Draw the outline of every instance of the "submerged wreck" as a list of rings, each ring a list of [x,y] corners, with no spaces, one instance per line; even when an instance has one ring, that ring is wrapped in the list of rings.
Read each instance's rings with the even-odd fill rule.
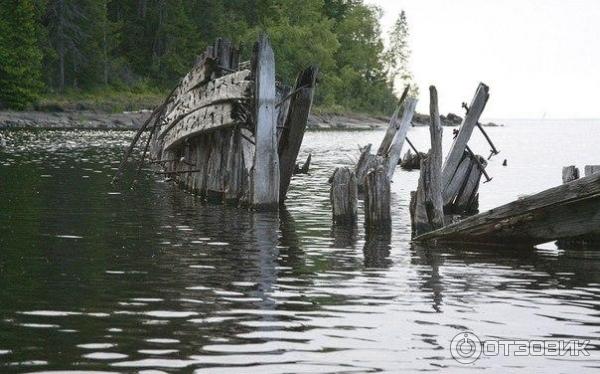
[[[212,201],[229,202],[263,210],[275,210],[285,199],[304,134],[312,102],[318,68],[311,66],[299,74],[294,87],[287,86],[276,80],[274,52],[267,38],[264,34],[255,45],[250,62],[239,62],[240,53],[228,40],[219,39],[200,56],[193,67],[149,118],[134,139],[124,159],[123,164],[144,130],[150,131],[142,159],[149,153],[150,161],[162,169],[159,173],[168,176],[185,189]]]
[[[535,245],[557,240],[563,240],[583,238],[591,241],[600,238],[600,174],[593,174],[586,177],[574,180],[564,184],[512,202],[477,215],[472,216],[458,222],[416,237],[414,241],[425,242],[431,241],[450,242],[499,244],[522,245]]]
[[[421,161],[421,173],[417,190],[411,201],[411,214],[414,242],[464,243],[521,246],[530,246],[558,240],[567,244],[586,244],[600,240],[600,167],[586,166],[586,177],[579,179],[579,171],[574,166],[563,168],[563,184],[484,212],[453,222],[446,214],[457,210],[465,212],[458,203],[464,191],[469,190],[469,195],[474,199],[482,174],[490,181],[485,171],[485,160],[480,156],[474,156],[466,144],[472,130],[489,96],[485,85],[480,85],[472,104],[446,158],[443,167],[441,161],[441,128],[437,106],[437,93],[434,86],[430,87],[431,123],[430,130],[432,147],[426,158]],[[499,153],[484,132],[492,148],[492,154]],[[460,181],[461,187],[450,187]],[[447,204],[454,200],[453,209]],[[470,164],[470,168],[460,166]]]

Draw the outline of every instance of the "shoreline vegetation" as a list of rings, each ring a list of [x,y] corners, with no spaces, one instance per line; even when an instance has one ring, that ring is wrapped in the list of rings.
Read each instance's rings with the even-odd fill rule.
[[[84,105],[76,106],[58,106],[54,103],[52,107],[36,108],[39,110],[13,111],[0,111],[0,130],[7,129],[55,129],[108,130],[134,130],[139,128],[151,113],[151,109],[144,106],[140,109],[134,110],[125,110],[118,112],[105,110],[100,107],[93,107]],[[391,117],[386,116],[348,111],[337,111],[325,108],[315,107],[309,117],[307,127],[308,131],[323,130],[363,130],[382,129],[388,126]],[[461,125],[462,117],[449,112],[448,116],[442,116],[442,126],[455,127]],[[429,115],[415,113],[411,126],[429,126]],[[483,123],[482,126],[503,126],[493,123]]]

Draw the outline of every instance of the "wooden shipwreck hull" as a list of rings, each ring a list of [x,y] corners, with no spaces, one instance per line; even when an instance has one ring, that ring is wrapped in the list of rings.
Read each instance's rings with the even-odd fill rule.
[[[429,241],[522,245],[534,245],[557,240],[577,237],[600,238],[600,174],[593,174],[584,178],[578,179],[504,205],[425,234],[418,236],[414,240],[418,242],[431,242]]]
[[[151,129],[150,142],[150,156],[153,162],[162,166],[165,174],[170,176],[186,189],[210,200],[225,201],[247,205],[260,209],[276,209],[285,198],[303,137],[312,102],[317,72],[317,67],[310,67],[299,74],[294,87],[288,87],[276,81],[273,51],[266,36],[262,36],[255,46],[251,62],[239,63],[239,51],[227,40],[219,39],[202,54],[193,68],[181,81],[158,111],[154,112],[155,124]]]

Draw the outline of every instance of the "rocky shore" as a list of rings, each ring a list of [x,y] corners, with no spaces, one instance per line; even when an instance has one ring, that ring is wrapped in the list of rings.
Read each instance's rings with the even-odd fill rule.
[[[109,113],[90,111],[39,112],[35,111],[20,112],[8,111],[0,111],[0,129],[20,128],[37,129],[88,129],[127,130],[138,129],[152,112],[150,110],[131,112]],[[364,130],[384,128],[389,124],[389,117],[383,117],[358,114],[349,114],[345,115],[320,113],[309,115],[308,130]],[[443,126],[459,126],[462,120],[460,116],[451,113],[441,117]],[[413,126],[429,126],[429,116],[416,113],[413,119]],[[499,126],[493,123],[488,123],[483,126]]]

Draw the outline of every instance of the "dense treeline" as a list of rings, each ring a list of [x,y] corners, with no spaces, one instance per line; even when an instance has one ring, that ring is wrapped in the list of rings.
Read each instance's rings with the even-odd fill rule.
[[[391,112],[395,99],[392,81],[402,70],[401,78],[406,78],[407,52],[385,51],[380,32],[379,10],[364,4],[361,0],[62,0],[0,0],[0,105],[20,109],[35,101],[37,94],[70,91],[85,92],[107,87],[117,90],[160,88],[166,90],[188,71],[196,56],[217,37],[223,36],[242,46],[243,57],[247,58],[260,31],[268,34],[275,48],[278,73],[285,82],[291,83],[300,69],[311,63],[320,64],[322,76],[316,100],[318,104],[328,107],[373,112]],[[408,50],[405,41],[408,30],[402,29],[395,45]]]

